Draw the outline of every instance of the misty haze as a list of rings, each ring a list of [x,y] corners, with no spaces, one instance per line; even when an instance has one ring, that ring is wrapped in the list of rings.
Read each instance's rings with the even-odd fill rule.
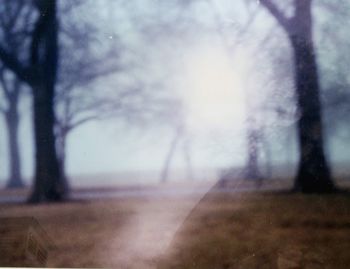
[[[33,267],[195,268],[348,268],[350,264],[350,156],[349,152],[350,130],[347,117],[350,110],[350,79],[348,71],[350,40],[350,2],[325,0],[146,0],[142,1],[130,0],[0,0],[0,254],[0,266]]]

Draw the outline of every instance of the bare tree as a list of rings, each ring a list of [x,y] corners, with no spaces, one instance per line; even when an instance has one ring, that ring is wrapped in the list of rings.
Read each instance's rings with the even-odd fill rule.
[[[20,99],[24,86],[20,80],[15,76],[1,63],[0,72],[0,82],[2,94],[4,101],[3,105],[0,107],[0,111],[4,116],[7,131],[9,164],[9,177],[7,183],[7,188],[14,188],[23,187],[24,185],[21,172],[21,161],[18,140],[18,131],[20,119],[18,108]],[[0,23],[1,35],[4,45],[10,54],[24,56],[20,53],[28,40],[26,32],[30,30],[30,25],[33,13],[26,3],[23,3],[19,1],[6,1],[0,9]],[[23,26],[23,29],[19,30],[19,26]]]
[[[65,19],[59,30],[61,35],[59,45],[61,50],[60,67],[58,74],[58,82],[54,101],[57,115],[55,125],[56,149],[62,177],[67,190],[68,186],[64,167],[66,151],[66,139],[71,130],[93,119],[102,118],[104,102],[94,94],[92,89],[87,90],[88,85],[100,77],[109,75],[119,68],[111,62],[116,60],[114,51],[118,51],[115,46],[102,56],[95,53],[93,47],[96,43],[93,36],[97,34],[98,29],[90,24],[83,22],[78,18],[74,20],[73,11],[83,5],[81,1],[62,3],[59,8],[60,16]],[[19,119],[18,106],[21,90],[24,86],[17,76],[12,76],[11,72],[2,67],[0,71],[0,81],[5,101],[1,108],[7,125],[9,145],[10,175],[7,185],[9,187],[19,187],[23,186],[21,174],[18,140],[18,129]],[[13,55],[24,55],[20,52],[25,49],[26,42],[30,37],[35,14],[34,8],[27,3],[19,1],[6,1],[0,11],[2,16],[0,21],[4,44],[8,48],[8,52]]]
[[[335,5],[329,1],[322,1],[318,8],[324,13],[327,18],[324,23],[319,26],[320,30],[319,40],[320,44],[320,70],[323,88],[322,95],[322,103],[324,104],[325,116],[325,124],[326,134],[328,138],[343,139],[349,140],[349,132],[347,126],[348,120],[348,116],[350,109],[350,96],[349,92],[350,86],[350,80],[348,74],[348,64],[350,60],[350,56],[348,50],[350,44],[350,40],[347,27],[350,13],[349,10],[350,5],[346,1]]]
[[[119,50],[118,43],[118,38],[114,36],[114,40],[104,53],[98,53],[95,49],[98,43],[95,37],[101,31],[89,21],[82,21],[80,17],[74,16],[76,10],[82,7],[85,1],[76,1],[74,2],[63,2],[60,6],[59,14],[62,19],[60,30],[60,40],[59,44],[61,53],[57,85],[56,89],[57,93],[54,100],[56,115],[55,129],[56,141],[56,149],[61,175],[67,189],[69,184],[66,172],[66,159],[67,139],[70,133],[77,128],[88,122],[105,118],[109,115],[114,114],[119,107],[122,98],[122,94],[113,100],[107,97],[108,94],[100,89],[96,83],[97,80],[105,78],[121,70],[118,61]],[[126,96],[127,90],[122,93]]]
[[[295,181],[294,190],[306,193],[321,193],[333,191],[335,188],[331,178],[330,170],[324,152],[323,135],[323,131],[318,75],[312,30],[312,23],[313,21],[311,12],[312,4],[312,0],[293,0],[294,13],[291,17],[287,17],[279,7],[272,0],[261,0],[260,2],[271,14],[276,19],[287,35],[294,53],[295,81],[296,87],[297,103],[300,110],[300,117],[298,121],[299,153],[299,166],[297,175]]]
[[[66,198],[67,191],[62,183],[55,145],[54,125],[55,121],[54,106],[55,87],[57,75],[58,63],[58,22],[56,17],[57,5],[55,0],[39,0],[31,2],[30,8],[33,8],[36,12],[33,28],[30,32],[30,41],[25,51],[27,55],[25,59],[10,53],[2,40],[0,47],[0,58],[4,65],[9,69],[22,81],[27,83],[32,88],[34,116],[35,163],[35,180],[32,192],[29,198],[30,202],[60,201]]]
[[[18,130],[20,117],[19,114],[18,107],[21,91],[21,82],[16,78],[8,78],[8,75],[4,68],[0,68],[0,76],[1,88],[5,97],[7,103],[7,107],[1,107],[0,110],[4,116],[6,125],[8,142],[9,170],[9,176],[6,187],[9,188],[20,188],[24,186],[21,171],[21,163],[19,147],[18,142]]]
[[[262,176],[259,167],[258,157],[259,159],[260,146],[262,142],[263,132],[263,128],[260,122],[257,122],[256,112],[253,108],[253,105],[251,101],[251,92],[247,90],[245,94],[245,104],[247,113],[246,120],[247,161],[243,170],[241,176],[248,180],[255,180],[257,187],[260,187],[262,180]],[[233,31],[229,28],[230,32],[225,31],[225,26],[218,10],[212,0],[207,1],[211,8],[213,15],[214,23],[216,24],[217,32],[222,40],[223,44],[228,56],[233,64],[235,63],[234,53],[238,48],[239,44],[236,40],[235,44],[229,44],[230,36],[234,35],[237,40],[245,36],[248,32],[249,28],[253,25],[260,9],[251,9],[247,1],[245,6],[248,16],[246,22]],[[226,183],[229,179],[230,175],[230,169],[228,173],[224,173],[222,178]],[[236,176],[232,174],[231,176]]]
[[[190,151],[191,143],[190,141],[191,137],[184,122],[179,122],[181,123],[176,124],[174,130],[174,136],[171,141],[168,152],[167,152],[163,167],[161,171],[160,182],[164,183],[168,181],[168,178],[171,161],[173,160],[176,150],[179,146],[180,142],[182,145],[182,149],[183,155],[187,168],[187,173],[186,175],[189,181],[194,179],[194,172],[192,166],[191,154]]]

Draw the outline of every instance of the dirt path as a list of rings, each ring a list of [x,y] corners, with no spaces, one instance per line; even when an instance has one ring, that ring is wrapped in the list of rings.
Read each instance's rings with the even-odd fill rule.
[[[154,197],[138,207],[134,216],[115,236],[110,242],[110,245],[100,254],[104,256],[107,266],[122,268],[155,268],[155,261],[158,256],[164,253],[176,232],[192,209],[210,188],[209,184],[206,188],[202,187],[200,192],[194,188],[192,193],[188,193],[180,199],[178,195],[175,197]]]

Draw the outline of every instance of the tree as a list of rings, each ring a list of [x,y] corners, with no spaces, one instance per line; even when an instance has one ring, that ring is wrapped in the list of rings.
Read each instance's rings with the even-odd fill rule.
[[[348,2],[343,2],[333,6],[329,1],[322,1],[321,9],[325,17],[324,23],[319,26],[321,34],[319,36],[319,50],[321,81],[323,85],[322,98],[325,114],[325,131],[328,142],[333,138],[341,140],[349,138],[349,132],[347,126],[349,110],[350,92],[349,94],[350,84],[350,80],[348,76],[348,63],[350,60],[350,56],[347,52],[350,44],[350,39],[348,35],[346,26],[349,21],[349,8],[350,6]]]
[[[163,183],[167,182],[168,178],[169,171],[170,165],[175,153],[176,149],[177,148],[179,143],[182,142],[182,148],[184,156],[184,159],[186,163],[187,167],[187,176],[189,180],[193,180],[194,176],[192,167],[190,149],[190,135],[188,134],[188,130],[186,130],[186,124],[182,121],[185,121],[181,118],[182,122],[175,123],[174,130],[174,136],[170,144],[169,150],[166,155],[166,156],[161,173],[160,181]]]
[[[257,187],[261,187],[263,176],[259,166],[259,158],[264,140],[264,120],[259,120],[259,114],[276,110],[272,108],[265,109],[259,104],[255,104],[254,96],[256,88],[256,79],[246,78],[245,91],[246,122],[246,133],[247,157],[245,166],[239,175],[245,179],[255,181]],[[236,61],[235,57],[240,45],[238,41],[248,36],[250,29],[254,23],[259,12],[257,8],[252,9],[248,2],[244,2],[247,15],[247,19],[244,24],[239,27],[234,23],[235,29],[229,29],[230,31],[225,31],[225,24],[214,2],[215,1],[208,0],[216,27],[216,30],[223,43],[225,49],[233,65],[235,65]],[[231,178],[237,177],[237,171],[229,169],[226,173],[223,174],[221,179],[226,183]],[[269,31],[266,38],[258,42],[257,48],[260,50],[268,44],[267,39],[271,36],[271,31]],[[235,44],[230,44],[230,38],[234,36],[235,40]],[[250,85],[251,81],[254,85]],[[255,53],[260,55],[262,53]],[[262,88],[267,85],[261,86]]]
[[[262,129],[256,125],[258,125],[255,118],[250,115],[248,115],[247,124],[247,141],[248,157],[244,173],[244,177],[247,179],[255,180],[258,186],[262,185],[261,184],[262,176],[259,170],[258,161],[259,142],[260,142],[262,134]]]
[[[335,187],[331,178],[331,173],[325,156],[323,138],[323,129],[317,65],[312,32],[312,16],[311,12],[312,6],[312,0],[294,0],[293,4],[294,12],[293,16],[287,17],[273,1],[269,0],[261,0],[260,3],[269,11],[286,33],[290,42],[293,51],[294,61],[294,68],[297,102],[300,112],[300,117],[298,121],[299,155],[299,164],[294,186],[294,190],[306,193],[322,193],[334,191]]]
[[[0,46],[0,58],[4,65],[9,69],[22,81],[26,82],[32,88],[33,101],[35,156],[35,180],[32,192],[29,198],[30,202],[60,201],[66,198],[67,191],[63,184],[60,172],[55,146],[54,125],[55,121],[54,106],[55,87],[58,67],[58,23],[56,15],[57,5],[56,0],[38,0],[31,2],[31,8],[37,11],[32,31],[30,33],[30,41],[26,49],[27,55],[25,60],[16,55],[11,54],[3,43]]]
[[[1,89],[0,91],[4,101],[0,107],[0,111],[4,116],[7,133],[8,143],[9,169],[9,176],[6,187],[9,188],[16,188],[23,187],[24,185],[21,173],[21,162],[18,141],[18,130],[20,118],[18,107],[20,99],[24,86],[22,82],[15,76],[3,65],[0,66],[0,81]],[[0,28],[4,46],[8,49],[9,53],[13,55],[20,55],[27,38],[23,31],[28,31],[32,12],[28,9],[28,5],[19,1],[5,1],[0,10]],[[23,29],[19,30],[18,26],[23,25]]]
[[[240,176],[244,177],[246,179],[251,179],[257,182],[259,186],[261,177],[259,170],[258,159],[259,148],[258,146],[260,138],[259,132],[260,131],[256,124],[256,120],[252,114],[251,109],[251,105],[247,96],[248,94],[247,92],[245,95],[245,104],[248,112],[246,122],[247,159],[245,167],[243,172]],[[223,21],[220,14],[215,4],[212,0],[208,0],[207,2],[209,6],[210,6],[217,32],[222,42],[228,56],[233,64],[235,63],[234,54],[238,47],[237,40],[235,45],[230,44],[229,37],[233,35],[234,33],[231,28],[229,33],[226,33]],[[252,12],[249,10],[249,6],[245,4],[245,7],[248,12],[248,19],[245,24],[242,28],[235,29],[235,39],[242,38],[254,21],[257,14],[257,9]],[[234,171],[233,173],[230,168],[229,170],[223,173],[220,179],[222,182],[222,187],[230,180],[236,176]]]
[[[98,44],[96,37],[100,33],[98,28],[94,26],[91,22],[82,21],[80,17],[73,16],[78,8],[83,8],[87,1],[75,1],[73,2],[63,2],[60,6],[59,11],[59,15],[62,21],[59,31],[60,33],[59,45],[60,49],[60,67],[58,71],[58,75],[56,93],[54,101],[56,116],[55,128],[56,144],[56,150],[59,163],[60,172],[65,186],[68,188],[69,184],[66,172],[66,156],[67,140],[71,132],[84,124],[93,120],[99,120],[107,117],[107,115],[113,114],[121,101],[123,95],[119,95],[117,101],[112,104],[110,99],[104,91],[94,84],[98,79],[105,78],[110,75],[114,74],[120,70],[118,58],[119,53],[118,38],[114,37],[113,43],[104,50],[97,53],[95,49]]]
[[[1,87],[7,103],[7,107],[1,107],[0,110],[4,116],[7,132],[8,143],[9,165],[9,176],[6,187],[9,188],[20,188],[24,186],[24,185],[21,173],[21,164],[18,140],[19,114],[18,107],[22,84],[17,78],[8,78],[7,72],[4,68],[0,68],[0,77]]]

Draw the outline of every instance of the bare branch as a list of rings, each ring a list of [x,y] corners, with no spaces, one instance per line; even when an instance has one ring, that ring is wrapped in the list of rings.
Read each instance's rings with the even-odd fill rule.
[[[85,117],[75,121],[70,124],[69,125],[67,129],[67,131],[70,131],[87,122],[94,120],[98,120],[100,118],[99,115],[95,114],[97,115],[93,115],[87,116]]]
[[[319,0],[319,6],[320,6],[328,11],[332,12],[333,13],[338,15],[336,16],[341,16],[348,17],[349,15],[349,9],[343,4],[336,2],[327,1],[323,0]]]
[[[7,1],[5,6],[8,14],[10,15],[7,18],[8,20],[6,24],[7,24],[5,28],[9,29],[13,29],[18,17],[22,10],[24,5],[18,2],[16,3],[11,3],[8,1]],[[13,7],[15,7],[11,10],[10,6]]]
[[[272,14],[281,26],[288,32],[289,32],[290,28],[290,19],[285,16],[281,10],[270,0],[260,0],[260,3],[266,7],[268,11]]]
[[[6,109],[6,105],[7,99],[6,101],[7,97],[6,94],[7,93],[4,93],[6,97],[6,98],[1,98],[2,96],[2,94],[0,95],[0,113],[4,114],[8,111]]]
[[[212,10],[213,18],[215,22],[217,29],[216,29],[224,43],[226,49],[230,49],[231,45],[228,38],[226,34],[223,30],[223,25],[221,15],[216,6],[212,0],[207,0],[207,2]],[[260,10],[259,9],[255,9],[252,13],[250,13],[247,21],[246,22],[236,34],[236,36],[241,36],[245,34],[249,29],[254,22]],[[237,46],[238,42],[236,42]]]
[[[23,81],[29,83],[27,84],[31,84],[33,79],[32,75],[29,69],[22,66],[18,60],[17,58],[10,54],[1,46],[0,47],[0,59],[4,64],[7,67],[12,71]]]
[[[7,85],[4,75],[5,77],[5,72],[4,68],[1,68],[0,71],[0,80],[1,86],[3,90],[4,94],[6,98],[6,99],[10,99],[10,91],[8,87],[8,83]]]
[[[82,86],[87,85],[95,80],[111,75],[117,72],[121,69],[119,65],[112,66],[99,69],[97,68],[94,69],[95,66],[102,65],[97,61],[94,63],[87,63],[76,72],[72,78],[70,82],[67,78],[66,79],[65,83],[68,83],[68,86],[64,86],[67,87]],[[79,79],[78,81],[76,77],[77,75],[75,74],[78,74]],[[69,74],[65,74],[65,77],[69,77]]]

